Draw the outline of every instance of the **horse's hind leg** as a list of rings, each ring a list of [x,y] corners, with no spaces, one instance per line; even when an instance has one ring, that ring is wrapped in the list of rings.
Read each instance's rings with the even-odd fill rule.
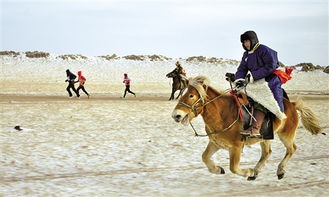
[[[294,142],[295,132],[296,128],[295,128],[293,133],[290,133],[290,135],[287,134],[287,132],[279,132],[278,135],[280,139],[286,148],[286,152],[285,156],[278,166],[277,173],[278,179],[282,179],[284,176],[285,172],[285,168],[289,160],[295,152],[297,148],[296,144]]]
[[[181,96],[182,92],[184,89],[181,89],[177,97],[175,98],[177,99]]]
[[[173,100],[173,98],[172,93],[169,99],[169,100]]]
[[[260,142],[262,153],[260,160],[259,160],[254,169],[255,170],[254,175],[253,177],[248,177],[248,180],[252,180],[256,179],[257,176],[263,167],[264,167],[267,160],[271,154],[271,141],[267,140]]]
[[[206,149],[205,150],[202,155],[202,159],[204,163],[205,163],[208,168],[209,172],[216,174],[225,174],[225,172],[223,168],[219,166],[216,166],[212,159],[211,158],[213,154],[219,150],[219,149],[216,145],[209,141],[209,142]]]

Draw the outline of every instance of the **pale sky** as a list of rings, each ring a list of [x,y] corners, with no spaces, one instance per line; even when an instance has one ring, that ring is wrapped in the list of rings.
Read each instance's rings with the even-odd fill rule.
[[[240,60],[243,52],[240,40],[240,35],[247,30],[253,30],[257,33],[261,44],[265,44],[278,52],[280,61],[288,65],[293,65],[303,62],[310,62],[324,66],[329,65],[328,60],[328,0],[322,0],[207,0],[1,0],[1,13],[0,50],[29,51],[38,50],[58,54],[78,54],[95,56],[116,54],[120,56],[133,54],[138,55],[147,55],[158,54],[170,57],[185,57],[195,56],[220,57]]]

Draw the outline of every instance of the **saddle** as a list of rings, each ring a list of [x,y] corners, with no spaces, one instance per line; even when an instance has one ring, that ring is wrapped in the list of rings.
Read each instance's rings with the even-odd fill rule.
[[[243,122],[243,129],[248,129],[252,124],[254,108],[255,101],[251,98],[246,95],[246,94],[240,92],[236,92],[235,95],[237,105],[241,107],[240,113],[240,117]],[[276,116],[272,113],[269,110],[265,115],[260,131],[260,135],[261,134],[263,139],[269,140],[274,139],[273,126],[273,122]],[[284,98],[289,100],[288,96],[285,91],[286,90],[283,90],[283,94]]]

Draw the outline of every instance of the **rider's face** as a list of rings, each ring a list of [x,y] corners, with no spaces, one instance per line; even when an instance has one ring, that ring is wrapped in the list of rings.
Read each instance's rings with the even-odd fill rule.
[[[243,44],[247,50],[250,50],[251,46],[251,44],[250,40],[245,40],[243,43]]]

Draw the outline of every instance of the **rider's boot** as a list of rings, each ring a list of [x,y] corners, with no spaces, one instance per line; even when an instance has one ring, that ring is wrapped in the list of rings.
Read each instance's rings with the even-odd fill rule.
[[[240,132],[241,135],[253,137],[259,137],[261,136],[260,131],[265,115],[265,113],[261,111],[256,109],[253,115],[256,120],[253,120],[252,122],[252,126],[246,130]]]

